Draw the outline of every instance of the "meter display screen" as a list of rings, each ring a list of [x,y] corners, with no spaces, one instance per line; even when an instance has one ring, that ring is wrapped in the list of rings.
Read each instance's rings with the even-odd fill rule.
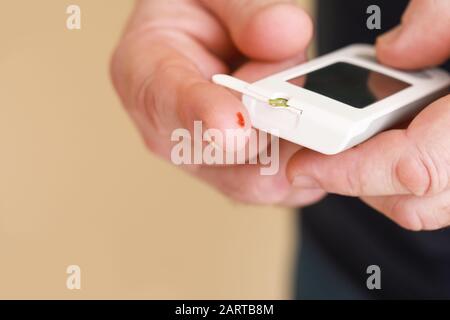
[[[356,108],[364,108],[374,103],[394,94],[411,86],[411,84],[384,74],[351,64],[342,62],[339,62],[299,77],[287,81],[290,83],[341,102]]]

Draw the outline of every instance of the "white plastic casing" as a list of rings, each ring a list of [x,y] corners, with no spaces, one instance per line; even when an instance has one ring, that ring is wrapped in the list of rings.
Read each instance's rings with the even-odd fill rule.
[[[278,136],[289,141],[325,154],[336,154],[354,146],[404,120],[409,119],[428,103],[445,93],[450,85],[450,77],[448,73],[439,69],[430,69],[417,72],[405,72],[384,66],[376,62],[374,46],[355,44],[320,57],[285,71],[270,76],[249,85],[247,89],[254,93],[253,97],[243,94],[243,102],[248,110],[254,127],[267,132],[277,132]],[[405,89],[361,109],[346,104],[292,84],[286,81],[339,62],[345,62],[381,73],[406,82],[412,85]],[[262,99],[255,99],[257,95],[270,98],[284,98],[288,100],[289,108],[275,108]]]

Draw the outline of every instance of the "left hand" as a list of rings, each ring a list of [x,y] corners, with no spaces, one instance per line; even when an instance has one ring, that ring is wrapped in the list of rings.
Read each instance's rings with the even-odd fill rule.
[[[432,230],[450,226],[450,94],[428,105],[404,130],[391,130],[382,133],[354,148],[333,156],[326,156],[310,150],[302,149],[296,153],[290,161],[287,169],[288,175],[295,186],[300,188],[323,189],[331,193],[359,197],[368,204],[405,228],[413,230]],[[382,63],[401,69],[416,69],[439,65],[450,57],[450,1],[446,0],[426,1],[422,0],[413,0],[403,15],[402,24],[379,38],[376,45],[378,58]]]

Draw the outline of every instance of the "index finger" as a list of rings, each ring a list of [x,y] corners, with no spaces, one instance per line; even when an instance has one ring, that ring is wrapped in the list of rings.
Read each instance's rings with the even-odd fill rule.
[[[223,131],[227,129],[245,129],[250,127],[247,113],[241,102],[231,92],[210,82],[209,77],[214,73],[226,71],[226,67],[218,60],[192,39],[180,33],[169,31],[164,31],[142,35],[137,39],[129,39],[120,46],[113,60],[113,77],[115,85],[125,105],[133,112],[137,112],[145,116],[147,125],[160,135],[169,136],[175,128],[193,128],[195,120],[202,121],[205,128],[214,128]],[[201,68],[191,60],[189,56],[196,56],[195,61],[204,61]]]

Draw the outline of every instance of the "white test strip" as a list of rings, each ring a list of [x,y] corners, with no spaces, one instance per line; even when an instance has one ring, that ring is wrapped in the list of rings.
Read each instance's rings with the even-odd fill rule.
[[[290,107],[288,99],[280,98],[270,98],[269,95],[264,95],[253,90],[252,89],[252,85],[244,81],[234,77],[224,74],[217,74],[212,77],[212,81],[216,84],[220,85],[241,93],[268,104],[274,108],[285,108]],[[295,111],[294,109],[291,111]]]
[[[268,102],[269,98],[261,95],[249,89],[250,84],[244,81],[226,74],[217,74],[212,76],[212,80],[214,83],[228,88],[241,93],[249,96],[261,101]]]

